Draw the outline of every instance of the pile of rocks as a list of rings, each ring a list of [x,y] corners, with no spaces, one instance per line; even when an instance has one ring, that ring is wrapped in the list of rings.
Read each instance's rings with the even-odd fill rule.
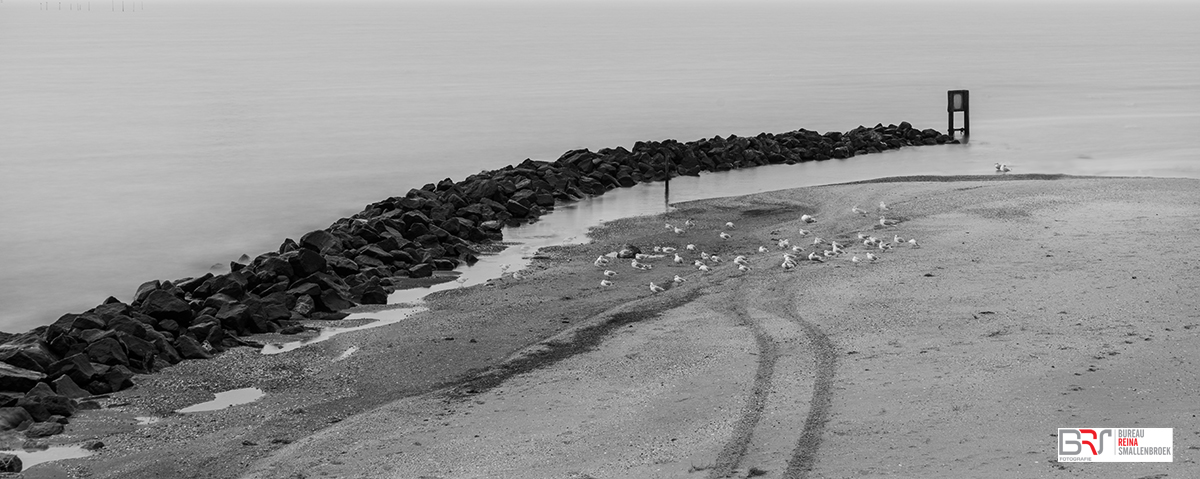
[[[141,284],[128,304],[110,296],[102,305],[82,313],[65,315],[52,324],[6,338],[0,348],[0,429],[27,428],[34,422],[64,422],[79,406],[78,399],[131,387],[133,375],[153,372],[185,359],[203,359],[224,349],[245,344],[238,336],[272,332],[298,332],[300,319],[343,319],[342,311],[358,304],[384,304],[400,277],[420,278],[478,260],[473,245],[501,239],[501,227],[531,221],[553,209],[558,201],[573,201],[621,187],[683,175],[767,165],[842,158],[906,146],[946,143],[951,139],[935,130],[918,130],[905,123],[821,134],[804,130],[780,134],[704,139],[684,144],[673,140],[636,143],[632,149],[572,150],[553,162],[528,160],[499,170],[481,172],[456,183],[448,179],[372,204],[358,214],[302,236],[299,241],[285,240],[278,250],[232,263],[230,272],[169,281],[156,280]]]

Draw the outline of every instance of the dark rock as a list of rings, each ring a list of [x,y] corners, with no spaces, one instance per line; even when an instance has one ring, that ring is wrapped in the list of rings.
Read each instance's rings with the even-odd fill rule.
[[[145,299],[152,291],[159,289],[161,282],[158,280],[153,280],[141,284],[136,290],[133,301],[135,303],[139,303]]]
[[[0,361],[21,368],[41,372],[45,372],[50,365],[59,359],[50,349],[46,343],[35,337],[30,342],[22,343],[16,342],[0,345]]]
[[[141,305],[141,312],[159,320],[174,320],[181,323],[185,323],[190,320],[192,316],[192,312],[188,303],[164,290],[156,290],[149,293]]]
[[[198,288],[213,277],[213,273],[207,273],[200,277],[176,281],[176,286],[186,294],[191,294]]]
[[[328,266],[334,273],[340,276],[346,276],[355,274],[360,271],[360,266],[354,261],[341,256],[326,256],[325,258]]]
[[[315,310],[316,305],[312,296],[305,295],[297,297],[296,302],[292,309],[292,311],[302,316],[307,316]]]
[[[41,422],[30,425],[25,432],[25,436],[28,438],[42,438],[60,434],[64,431],[64,427],[62,424],[54,422]]]
[[[177,338],[175,346],[181,357],[185,359],[208,359],[212,357],[200,344],[196,339],[185,335]]]
[[[342,248],[340,240],[328,231],[322,230],[317,230],[304,234],[299,241],[299,246],[313,251],[320,254],[336,254],[340,252]]]
[[[79,353],[65,358],[50,365],[47,369],[47,374],[49,378],[56,378],[64,376],[68,377],[77,384],[85,384],[90,383],[96,372],[86,353]]]
[[[327,266],[327,262],[321,254],[309,249],[301,249],[294,255],[289,257],[288,261],[296,275],[301,277],[310,275],[314,273],[324,271]]]
[[[131,360],[153,361],[158,351],[154,344],[144,339],[124,333],[120,333],[117,338],[125,347]]]
[[[362,283],[350,289],[352,297],[356,298],[360,304],[387,304],[388,293],[380,284],[379,278],[373,277]]]
[[[337,289],[327,289],[322,292],[317,305],[323,310],[329,312],[334,312],[343,310],[355,306],[353,302]]]
[[[118,316],[109,321],[108,329],[121,332],[140,338],[145,338],[147,333],[141,322],[138,322],[127,316]]]
[[[300,324],[291,324],[282,328],[279,332],[285,335],[291,335],[298,334],[305,331],[305,327]]]
[[[257,262],[255,269],[260,273],[264,272],[273,277],[283,276],[289,278],[294,276],[294,272],[290,262],[278,256],[261,257],[261,261]]]
[[[71,325],[73,329],[102,329],[106,327],[104,320],[94,313],[87,313],[76,316]]]
[[[96,451],[103,448],[105,445],[102,441],[98,440],[88,440],[83,443],[81,447],[86,450],[91,451]]]
[[[27,391],[38,383],[46,378],[45,374],[39,372],[21,368],[4,363],[0,363],[0,391]]]
[[[419,278],[430,277],[435,269],[433,265],[428,263],[422,263],[413,266],[408,269],[408,276],[414,278]]]
[[[176,321],[172,320],[164,320],[157,323],[157,330],[168,332],[174,334],[178,334],[180,327]]]
[[[22,471],[23,467],[21,459],[17,456],[13,454],[4,453],[0,453],[0,472],[13,473],[18,473]]]
[[[71,398],[56,393],[45,383],[39,383],[17,402],[17,406],[25,409],[35,421],[42,422],[47,420],[54,415],[69,417],[77,410]]]
[[[79,386],[78,386],[76,382],[69,377],[64,375],[54,380],[53,382],[56,393],[62,396],[75,399],[90,396],[90,394]]]
[[[6,430],[21,429],[33,423],[33,419],[25,409],[20,407],[4,407],[0,409],[0,431]]]
[[[104,374],[104,378],[108,383],[113,391],[119,391],[133,386],[132,378],[136,375],[129,369],[124,366],[118,365],[112,367]]]
[[[126,352],[120,342],[116,339],[112,337],[107,337],[91,343],[87,346],[86,351],[92,362],[109,365],[115,365],[128,364],[129,360]]]

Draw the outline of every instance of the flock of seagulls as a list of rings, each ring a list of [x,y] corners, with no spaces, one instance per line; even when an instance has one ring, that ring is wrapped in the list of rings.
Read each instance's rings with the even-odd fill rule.
[[[771,254],[773,250],[782,255],[780,263],[757,261],[759,269],[765,264],[777,264],[785,271],[796,270],[802,263],[817,264],[844,260],[847,255],[851,264],[872,263],[881,260],[881,255],[898,247],[919,248],[919,242],[914,238],[904,238],[895,233],[890,240],[859,232],[857,236],[861,246],[861,251],[857,243],[844,244],[814,235],[810,252],[799,244],[793,244],[791,238],[782,238],[775,241],[776,250],[766,245],[759,245],[754,251],[733,256],[732,265],[741,273],[750,273],[757,268],[751,264],[751,259]],[[653,270],[652,260],[669,259],[668,266],[695,268],[696,274],[709,274],[726,261],[719,254],[711,254],[695,244],[687,244],[679,248],[671,246],[654,246],[652,254],[636,254],[630,264],[633,269],[644,270]],[[617,256],[615,252],[597,257],[593,264],[604,271],[601,287],[611,287],[616,284],[613,278],[619,274],[610,268]],[[891,210],[886,202],[880,201],[875,213],[879,215],[878,226],[871,225],[871,229],[888,229],[897,227],[900,221],[886,217]],[[674,274],[670,282],[649,282],[649,288],[652,294],[664,292],[672,285],[679,285],[689,280],[681,274]],[[681,228],[667,222],[664,227],[678,235],[699,227],[695,220],[688,219]],[[734,237],[730,232],[736,229],[733,222],[726,222],[723,229],[716,228],[722,244]],[[799,219],[805,225],[817,223],[817,218],[805,213]],[[871,212],[854,205],[850,212],[860,216],[869,216]],[[799,237],[807,237],[813,235],[812,231],[800,228],[796,232]]]

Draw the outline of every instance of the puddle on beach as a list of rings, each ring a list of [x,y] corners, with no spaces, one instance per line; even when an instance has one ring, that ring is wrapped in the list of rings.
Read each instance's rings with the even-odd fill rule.
[[[59,460],[77,458],[89,456],[93,453],[85,449],[81,446],[54,446],[44,450],[30,450],[2,451],[13,454],[19,457],[22,463],[22,471],[27,470],[31,467],[42,463]]]
[[[330,327],[322,328],[317,336],[311,338],[295,341],[280,343],[268,343],[262,348],[261,353],[269,355],[282,353],[294,350],[301,347],[325,341],[339,334],[390,325],[405,319],[417,313],[427,310],[424,306],[411,306],[366,313],[354,313],[341,321],[352,321],[358,319],[373,319],[374,321],[354,327]]]
[[[139,426],[153,424],[159,422],[162,418],[151,416],[147,416],[143,417],[136,417],[134,418]]]
[[[220,410],[231,406],[249,403],[257,400],[264,396],[265,392],[257,388],[243,388],[217,393],[215,399],[175,411],[182,414],[200,412]]]

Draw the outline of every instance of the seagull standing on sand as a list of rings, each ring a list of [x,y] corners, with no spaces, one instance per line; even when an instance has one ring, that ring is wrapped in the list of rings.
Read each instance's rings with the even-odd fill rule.
[[[673,230],[675,234],[680,235],[684,233],[685,231],[684,229],[676,227],[674,230]]]
[[[879,258],[873,253],[868,252],[866,256],[869,261],[875,261]]]
[[[819,237],[816,237],[813,242],[813,245],[820,245],[824,243],[826,241]]]
[[[734,223],[732,222],[727,222],[725,225],[727,228],[732,229],[734,228]]]
[[[740,265],[743,264],[747,264],[747,260],[745,256],[739,255],[734,258],[733,262]]]
[[[719,263],[723,261],[722,260],[718,255],[710,255],[709,260],[715,263]]]
[[[597,258],[597,259],[593,264],[597,267],[603,267],[609,264],[609,260],[607,257],[601,256]]]
[[[752,269],[750,267],[744,264],[739,264],[738,267],[739,271],[744,272],[748,272]]]
[[[674,257],[673,261],[678,264],[682,264],[684,262],[684,258],[679,255],[680,254],[675,254]]]
[[[781,249],[785,249],[789,247],[790,247],[790,240],[788,239],[783,239],[778,241],[778,245]]]
[[[852,208],[852,213],[858,214],[862,216],[866,216],[868,213],[867,211],[860,208],[856,205]]]
[[[676,248],[672,247],[662,247],[661,251],[664,253],[674,253],[677,251]]]
[[[1011,171],[1007,164],[1002,164],[1000,167],[1001,174],[1002,173],[1007,173]]]
[[[727,240],[731,238],[731,235],[728,234],[724,232],[720,232],[719,235],[719,237],[725,240]]]
[[[684,248],[688,251],[692,251],[693,253],[696,249],[696,246],[693,244],[689,244]]]
[[[880,211],[888,211],[889,209],[887,205],[884,201],[880,201],[878,207]]]
[[[653,293],[658,293],[663,292],[666,290],[652,282],[649,285],[650,291]]]
[[[898,235],[894,235],[894,237],[893,239],[896,244],[897,242],[897,244],[906,242],[906,240]]]
[[[899,222],[896,220],[890,220],[885,218],[887,217],[883,216],[880,216],[879,223],[881,226],[886,227],[893,226],[897,224]]]
[[[856,265],[860,263],[860,260],[858,256],[853,256],[851,259],[852,263],[853,263]]]
[[[599,284],[603,287],[608,287],[613,285],[614,284],[612,281],[606,280],[602,280]]]
[[[914,248],[919,248],[919,246],[918,241],[914,238],[908,240],[908,243]]]
[[[818,255],[814,252],[813,252],[809,254],[808,259],[811,261],[819,262],[823,262],[823,261],[819,255]]]
[[[607,270],[602,274],[607,277],[612,277],[617,275],[617,272],[611,270]]]
[[[676,274],[673,279],[673,283],[679,284],[685,282],[686,280],[682,277],[677,274]]]
[[[803,237],[808,235],[812,233],[808,230],[802,229],[800,229],[798,233],[802,237]]]
[[[793,252],[798,253],[803,252],[804,250],[801,246],[797,245],[793,245],[791,249]]]
[[[703,252],[703,250],[700,254],[702,259],[704,260],[708,260],[710,257],[710,256],[707,252]]]
[[[689,227],[693,227],[697,224],[691,219],[689,219],[685,221],[685,226],[691,228]]]
[[[708,272],[712,270],[706,265],[702,264],[698,266],[698,270],[704,272]]]
[[[674,229],[674,227],[672,224],[668,223],[665,224],[665,229],[670,230]]]
[[[761,253],[766,253],[770,250],[768,248],[764,246],[760,246],[758,249],[758,252]]]
[[[812,216],[807,214],[803,215],[802,214],[801,220],[806,223],[813,223],[817,220]]]

